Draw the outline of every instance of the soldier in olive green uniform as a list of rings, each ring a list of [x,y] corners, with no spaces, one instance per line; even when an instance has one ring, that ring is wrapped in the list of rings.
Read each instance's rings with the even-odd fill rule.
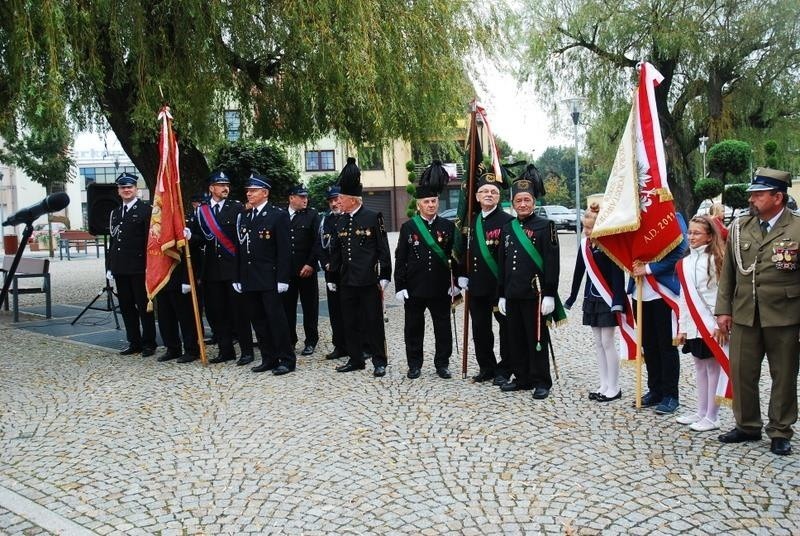
[[[715,311],[721,340],[730,336],[731,377],[733,386],[733,410],[737,427],[720,436],[719,440],[725,444],[760,440],[762,426],[759,397],[759,381],[763,356],[767,356],[772,382],[766,431],[771,440],[771,450],[774,454],[785,455],[791,452],[792,425],[797,421],[797,386],[800,325],[800,273],[798,269],[798,250],[800,242],[800,219],[786,207],[788,199],[787,189],[791,180],[789,173],[767,168],[759,168],[749,188],[751,215],[739,218],[732,225],[721,275]]]

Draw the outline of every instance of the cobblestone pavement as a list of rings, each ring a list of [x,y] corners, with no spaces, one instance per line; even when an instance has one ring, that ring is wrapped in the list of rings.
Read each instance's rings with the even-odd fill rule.
[[[716,432],[694,433],[670,417],[632,409],[633,369],[622,369],[623,400],[601,405],[585,399],[596,380],[591,332],[580,324],[580,308],[572,309],[569,325],[554,332],[560,376],[549,399],[535,402],[528,393],[502,393],[496,388],[459,379],[441,380],[434,373],[429,350],[421,379],[407,380],[402,335],[402,307],[388,309],[390,366],[386,378],[374,379],[370,370],[340,375],[320,356],[330,348],[325,319],[322,341],[315,356],[299,359],[298,372],[280,377],[254,373],[232,365],[157,363],[154,358],[126,357],[13,328],[7,313],[0,317],[0,533],[193,534],[712,534],[800,534],[800,483],[798,453],[784,458],[772,455],[767,441],[731,446],[716,442]],[[91,262],[54,263],[54,285],[73,302],[90,299],[98,286]],[[575,251],[574,234],[562,234],[562,297],[568,293]],[[689,407],[694,403],[693,372],[685,360],[681,388],[682,402]],[[722,410],[723,430],[733,425],[730,410]],[[459,369],[460,358],[454,356],[451,369]]]

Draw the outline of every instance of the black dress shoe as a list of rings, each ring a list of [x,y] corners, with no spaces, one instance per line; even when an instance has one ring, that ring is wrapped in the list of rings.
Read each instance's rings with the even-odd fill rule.
[[[621,397],[621,389],[620,389],[617,394],[612,397],[608,397],[600,393],[598,393],[595,399],[596,401],[601,402],[608,402],[620,399]]]
[[[789,455],[792,450],[790,440],[786,438],[781,438],[777,437],[771,439],[771,445],[770,449],[773,454],[780,455]]]
[[[509,378],[501,374],[497,374],[494,378],[492,382],[494,386],[501,386],[509,381]]]
[[[355,363],[349,360],[346,364],[335,368],[336,372],[342,372],[342,373],[365,369],[365,363]]]
[[[225,362],[234,360],[236,356],[216,356],[218,357],[209,360],[209,363],[213,364],[217,364]]]
[[[198,359],[198,356],[193,354],[184,354],[176,359],[177,364],[178,363],[187,363],[192,362]]]
[[[421,369],[416,367],[412,367],[411,369],[410,367],[407,373],[407,377],[410,379],[416,379],[420,377],[421,373]]]
[[[541,400],[546,399],[549,395],[549,391],[551,391],[547,388],[542,387],[538,387],[536,388],[535,388],[532,395],[534,399]]]
[[[315,350],[315,345],[310,345],[306,344],[301,352],[302,357],[303,356],[308,356],[313,354]]]
[[[509,381],[504,384],[500,386],[500,390],[504,392],[511,392],[521,390],[530,390],[534,388],[528,385],[520,384],[515,381]]]
[[[452,379],[452,375],[447,367],[440,367],[435,370],[436,371],[439,377],[443,379]]]
[[[600,393],[598,392],[589,392],[588,397],[589,400],[597,400]]]
[[[736,428],[718,436],[718,440],[723,443],[738,443],[752,441],[759,441],[761,438],[761,432],[755,434],[747,433]]]
[[[479,383],[491,380],[493,380],[495,376],[494,372],[486,371],[482,370],[476,375],[472,377],[473,382]]]
[[[278,366],[272,370],[273,375],[278,376],[287,374],[293,371],[290,369],[285,365],[280,365]]]
[[[139,347],[131,346],[129,346],[119,352],[119,355],[131,355],[141,353],[142,349]]]
[[[208,346],[209,345],[215,345],[218,343],[217,342],[216,338],[212,336],[213,337],[211,337],[204,339],[204,344]]]
[[[337,348],[333,348],[335,349],[331,352],[325,355],[325,359],[328,360],[333,360],[342,358],[347,356],[346,352],[343,351]]]
[[[181,355],[181,353],[173,350],[168,350],[157,357],[157,362],[163,362],[179,358]]]
[[[239,366],[243,366],[251,363],[254,361],[254,357],[255,356],[251,355],[244,354],[237,360],[236,365]]]
[[[276,364],[274,363],[267,362],[263,362],[259,365],[251,368],[252,372],[257,373],[265,372],[276,368]]]
[[[373,377],[381,377],[385,376],[386,372],[386,367],[382,365],[379,365],[374,367]]]
[[[155,353],[155,348],[153,347],[143,347],[142,352],[142,357],[149,357],[154,355]]]

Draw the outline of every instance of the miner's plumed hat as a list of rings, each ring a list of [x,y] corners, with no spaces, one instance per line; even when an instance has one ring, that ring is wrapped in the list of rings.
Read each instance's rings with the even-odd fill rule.
[[[356,159],[348,156],[346,164],[340,173],[337,184],[340,188],[340,194],[358,197],[362,196],[363,187],[360,180],[361,172],[359,168],[356,164]]]
[[[512,199],[519,193],[526,192],[536,199],[544,197],[545,191],[543,180],[539,171],[533,164],[528,164],[524,172],[513,182],[511,187],[512,191]]]
[[[438,197],[449,180],[449,174],[440,160],[434,160],[422,173],[415,191],[415,199],[421,199],[433,197]]]
[[[785,192],[791,184],[791,176],[789,172],[761,167],[757,169],[750,185],[746,191],[750,192],[757,191],[775,190]]]
[[[138,177],[128,172],[124,172],[118,176],[115,182],[119,186],[136,186],[138,181]]]

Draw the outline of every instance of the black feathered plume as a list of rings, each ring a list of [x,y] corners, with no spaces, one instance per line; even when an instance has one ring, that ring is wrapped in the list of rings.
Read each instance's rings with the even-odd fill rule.
[[[422,173],[416,191],[415,197],[419,199],[427,197],[437,197],[443,190],[449,180],[449,175],[447,171],[439,160],[434,160]]]
[[[341,189],[341,193],[345,195],[355,196],[357,197],[362,195],[362,185],[360,180],[361,172],[356,163],[356,159],[348,156],[346,164],[340,173],[337,183]]]

